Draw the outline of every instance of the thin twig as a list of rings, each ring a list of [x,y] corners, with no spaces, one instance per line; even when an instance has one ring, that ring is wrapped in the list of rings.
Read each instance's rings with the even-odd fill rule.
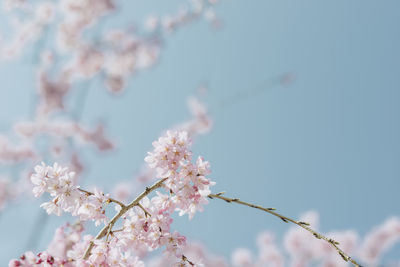
[[[139,203],[138,202],[137,206],[142,209],[142,210],[145,214],[146,217],[151,217],[151,213],[150,213]]]
[[[109,202],[112,202],[118,204],[119,206],[124,207],[125,205],[121,202],[115,199],[111,198],[107,198],[108,203]],[[80,188],[78,188],[78,190],[88,195],[93,195],[95,194],[91,192]]]
[[[151,186],[146,188],[142,193],[127,205],[125,205],[121,206],[121,210],[116,214],[114,216],[108,224],[102,228],[102,229],[97,235],[94,239],[98,240],[106,236],[109,231],[112,231],[112,228],[119,218],[129,210],[134,207],[137,206],[142,199],[156,189],[161,187],[162,186],[164,181],[168,179],[168,177],[160,180]],[[89,256],[94,245],[94,241],[91,241],[87,249],[86,250],[83,258],[86,260]]]
[[[287,223],[291,222],[292,223],[297,225],[301,227],[309,232],[314,235],[315,238],[324,240],[324,241],[328,242],[331,246],[335,248],[338,253],[343,259],[343,260],[347,262],[351,262],[355,266],[360,267],[362,266],[344,252],[341,248],[338,247],[339,243],[336,241],[321,234],[310,228],[308,223],[300,221],[295,220],[280,214],[274,211],[274,208],[267,208],[256,205],[246,202],[242,201],[237,198],[231,198],[223,196],[223,193],[216,194],[211,194],[207,196],[211,199],[217,198],[225,201],[229,203],[233,202],[242,205],[261,210],[281,219],[283,221]]]
[[[195,266],[195,264],[191,261],[184,255],[182,255],[182,258],[183,262],[187,262],[188,263],[192,266]]]

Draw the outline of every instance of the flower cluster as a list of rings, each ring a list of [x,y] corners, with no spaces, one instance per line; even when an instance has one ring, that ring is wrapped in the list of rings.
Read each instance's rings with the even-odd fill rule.
[[[212,126],[212,120],[210,116],[207,108],[204,103],[200,101],[199,97],[191,97],[187,99],[187,103],[191,116],[189,119],[173,127],[173,131],[187,132],[188,136],[191,140],[195,140],[197,136],[205,134],[209,132]],[[157,176],[155,168],[152,168],[147,165],[143,166],[139,172],[135,174],[134,179],[129,180],[120,182],[115,185],[112,191],[112,195],[119,200],[127,200],[128,197],[133,195],[134,193],[138,193],[138,189],[142,188],[148,184],[154,181]],[[199,89],[205,90],[204,87]]]
[[[52,201],[41,204],[49,213],[60,215],[62,211],[70,213],[81,221],[92,219],[98,224],[102,221],[105,225],[96,237],[85,235],[82,224],[68,225],[57,230],[53,241],[47,250],[36,255],[27,251],[20,259],[10,261],[9,266],[24,266],[29,267],[48,266],[83,267],[98,266],[143,267],[149,252],[162,248],[166,251],[162,256],[148,261],[149,266],[223,266],[229,266],[222,258],[207,254],[202,247],[188,244],[185,236],[171,229],[173,212],[178,211],[179,215],[188,214],[190,219],[200,210],[210,194],[210,188],[214,183],[205,177],[210,173],[209,164],[201,156],[193,163],[193,154],[190,148],[191,141],[187,131],[168,131],[153,144],[154,148],[145,159],[151,169],[155,169],[155,175],[159,180],[153,185],[149,187],[133,201],[126,205],[105,195],[97,189],[92,193],[79,188],[74,181],[75,174],[56,164],[49,166],[44,164],[36,166],[35,172],[31,177],[34,195],[39,198],[46,191],[53,197]],[[259,255],[255,256],[247,248],[238,248],[232,255],[232,265],[239,267],[284,266],[285,262],[289,262],[291,266],[307,267],[317,262],[323,266],[344,267],[348,264],[343,261],[332,246],[315,238],[301,228],[290,228],[284,238],[285,253],[277,246],[271,233],[265,232],[260,234],[258,238]],[[400,239],[400,222],[398,218],[392,218],[366,236],[364,241],[360,246],[358,235],[352,231],[330,233],[326,236],[335,236],[335,240],[341,244],[341,248],[360,258],[364,262],[372,266],[376,265],[381,254]],[[299,218],[302,222],[306,221],[314,229],[318,228],[318,215],[314,212],[310,212]],[[105,215],[105,206],[110,202],[117,203],[117,214],[109,221]],[[121,217],[120,229],[113,228]],[[158,188],[163,188],[167,191],[162,193]],[[155,190],[155,195],[149,196]],[[289,259],[284,256],[287,252]]]
[[[36,255],[32,252],[30,251],[25,253],[21,256],[19,260],[14,259],[9,262],[9,267],[35,267],[44,266],[64,266],[68,267],[69,266],[67,261],[58,259],[59,258],[55,258],[47,253],[48,252],[43,252]]]
[[[95,189],[94,193],[87,193],[82,191],[76,186],[74,181],[75,173],[68,171],[68,168],[62,167],[56,163],[52,166],[47,166],[43,163],[35,167],[35,173],[31,175],[31,180],[34,185],[33,192],[36,197],[40,197],[44,192],[48,192],[53,198],[52,200],[41,205],[49,215],[53,213],[59,216],[62,214],[62,211],[71,213],[74,216],[78,216],[82,220],[87,220],[91,219],[96,221],[96,225],[105,220],[106,216],[105,215],[104,205],[109,201],[108,197],[98,190]]]
[[[174,129],[179,130],[183,130],[187,132],[192,137],[200,134],[204,134],[209,132],[212,127],[213,122],[208,113],[207,107],[197,98],[193,97],[190,97],[187,102],[189,110],[192,115],[192,119],[183,123],[179,125]]]
[[[105,151],[113,149],[114,145],[112,141],[105,133],[104,127],[102,124],[98,124],[94,129],[89,129],[76,122],[68,120],[46,120],[46,118],[40,118],[35,121],[26,121],[15,123],[14,128],[15,132],[25,139],[28,140],[32,140],[41,135],[47,135],[56,138],[63,138],[65,139],[70,138],[80,144],[91,144],[96,147],[100,151]]]
[[[158,193],[158,196],[153,197],[150,201],[147,197],[142,201],[141,206],[143,208],[136,207],[128,212],[126,217],[123,222],[123,231],[115,233],[116,239],[119,240],[118,246],[126,250],[134,248],[136,254],[144,256],[149,251],[155,250],[161,247],[165,247],[165,250],[168,254],[173,255],[178,259],[182,257],[182,249],[186,243],[186,238],[177,232],[171,232],[170,226],[173,221],[171,217],[172,212],[170,208],[167,204],[168,200],[166,196]]]
[[[77,266],[89,267],[90,266],[153,267],[174,266],[174,264],[182,264],[176,266],[192,266],[182,259],[177,262],[175,254],[166,253],[145,259],[145,255],[148,250],[147,244],[140,245],[140,241],[145,241],[142,228],[146,228],[148,232],[152,232],[152,223],[140,207],[131,211],[128,217],[132,218],[136,216],[135,221],[126,219],[123,225],[124,232],[118,231],[111,233],[113,238],[107,242],[100,240],[94,240],[95,246],[88,260],[82,260],[82,256],[93,237],[89,235],[84,235],[84,229],[81,223],[62,226],[56,230],[54,237],[47,250],[36,255],[32,252],[26,252],[17,260],[10,260],[9,267],[21,266],[25,267],[56,266],[72,267]],[[232,252],[230,262],[223,257],[215,255],[209,251],[202,245],[192,241],[181,247],[181,254],[196,266],[219,267],[233,266],[238,267],[260,267],[269,266],[274,267],[293,266],[306,267],[310,266],[341,267],[349,266],[334,251],[331,247],[325,246],[324,242],[312,238],[309,243],[303,242],[304,237],[297,233],[297,228],[292,228],[285,233],[283,247],[277,243],[273,234],[269,232],[263,232],[258,235],[257,239],[258,255],[246,248],[239,248]],[[348,230],[332,233],[344,248],[355,251],[365,266],[378,266],[378,261],[382,254],[400,240],[399,225],[399,218],[390,218],[367,234],[360,243],[357,233]],[[164,237],[159,239],[163,245],[169,246],[168,250],[173,250],[185,242],[184,238],[177,233],[165,233]],[[307,212],[301,219],[310,219],[312,223],[317,224],[318,216],[315,212]],[[155,206],[146,199],[142,204],[150,211]],[[398,262],[386,266],[400,266]],[[159,247],[156,242],[154,248]],[[135,256],[131,251],[135,251]],[[164,226],[164,230],[168,228]]]
[[[162,178],[169,177],[176,174],[177,170],[187,161],[191,161],[191,153],[189,149],[191,142],[188,136],[187,132],[175,132],[167,131],[166,135],[153,142],[154,150],[153,152],[148,152],[148,156],[144,159],[149,165],[152,168],[156,169],[158,178]]]
[[[189,218],[193,217],[196,211],[201,210],[201,205],[207,202],[206,197],[210,193],[209,186],[215,184],[204,177],[210,173],[209,164],[200,157],[197,160],[195,164],[191,163],[192,153],[190,149],[191,141],[186,132],[169,131],[153,143],[154,149],[144,160],[149,163],[150,167],[156,169],[156,176],[164,180],[164,186],[170,194],[164,194],[158,191],[156,196],[150,198],[144,197],[139,205],[130,210],[124,220],[122,231],[114,234],[120,242],[120,246],[128,248],[135,248],[137,253],[141,254],[147,250],[154,250],[164,245],[169,255],[173,255],[180,260],[183,256],[182,251],[186,243],[186,238],[175,232],[170,232],[170,225],[172,222],[171,214],[176,210],[182,215],[188,212]]]
[[[312,266],[335,267],[346,267],[350,264],[343,260],[338,254],[334,248],[327,243],[317,239],[302,229],[297,227],[291,227],[285,234],[283,240],[283,246],[278,246],[272,233],[268,232],[264,232],[260,233],[257,239],[258,251],[258,255],[246,248],[238,248],[232,254],[231,261],[233,266],[238,267],[253,267],[270,266],[277,267],[290,266],[307,267]],[[354,231],[348,230],[327,233],[326,236],[333,237],[339,242],[342,249],[349,253],[367,266],[377,266],[384,252],[388,251],[395,243],[400,241],[400,218],[389,218],[383,223],[376,227],[362,238]],[[309,222],[314,229],[318,228],[318,214],[315,212],[306,212],[299,220]],[[387,266],[400,266],[400,265],[395,263]]]
[[[9,200],[15,197],[15,192],[16,188],[14,188],[13,183],[12,185],[8,178],[0,177],[0,211],[4,208]]]
[[[50,39],[53,45],[37,51],[48,59],[45,69],[40,65],[39,77],[39,92],[43,101],[40,107],[42,111],[49,112],[56,109],[63,109],[65,98],[76,80],[84,79],[89,80],[99,73],[104,77],[106,87],[113,93],[121,92],[125,86],[127,78],[142,70],[154,66],[159,60],[165,35],[175,31],[179,28],[203,17],[214,25],[220,24],[213,8],[217,1],[213,0],[193,0],[181,6],[176,14],[172,14],[161,16],[150,15],[144,23],[145,27],[143,32],[136,30],[137,25],[130,25],[127,29],[121,28],[107,30],[90,38],[91,34],[87,34],[89,30],[96,31],[101,26],[101,22],[117,8],[118,0],[62,0],[53,2],[43,1],[34,4],[29,1],[19,1],[8,0],[4,6],[14,24],[15,32],[11,40],[5,40],[0,48],[0,56],[7,59],[17,57],[23,53],[25,47],[32,43],[38,42],[49,43]],[[57,65],[52,61],[57,57],[68,58],[65,64]],[[49,76],[50,73],[58,78],[52,82]]]
[[[192,154],[188,147],[190,146],[191,142],[187,132],[174,132],[168,131],[166,135],[153,142],[154,149],[145,159],[149,164],[151,168],[155,168],[159,178],[169,177],[165,183],[166,188],[172,193],[171,201],[173,202],[175,209],[179,210],[181,215],[188,213],[190,220],[197,210],[202,210],[202,205],[208,203],[207,197],[210,193],[209,187],[216,184],[204,177],[210,173],[210,167],[208,162],[201,157],[198,157],[195,164],[191,163]]]
[[[375,228],[366,236],[359,253],[366,262],[371,265],[377,265],[383,253],[392,247],[395,243],[400,241],[400,218],[393,217],[385,221],[385,223]]]
[[[208,202],[207,197],[210,193],[209,187],[215,184],[205,177],[210,173],[209,163],[201,157],[197,158],[196,162],[192,164],[192,152],[190,148],[191,142],[187,132],[169,131],[153,143],[154,149],[146,158],[151,168],[156,169],[156,175],[160,180],[141,194],[138,199],[126,205],[105,195],[96,189],[93,193],[79,188],[75,183],[75,173],[69,172],[67,167],[62,167],[56,163],[52,166],[48,166],[43,163],[35,167],[35,173],[31,175],[31,180],[34,185],[33,191],[35,196],[40,197],[45,191],[52,196],[52,200],[41,205],[49,213],[59,215],[63,212],[68,212],[77,217],[80,221],[95,220],[97,226],[102,221],[106,226],[96,238],[88,235],[82,237],[82,231],[74,230],[67,234],[64,228],[58,230],[52,246],[46,251],[36,256],[28,251],[20,260],[11,261],[9,266],[40,266],[44,262],[49,266],[116,266],[143,266],[141,259],[149,252],[164,247],[166,254],[175,258],[175,262],[182,265],[193,264],[183,253],[186,243],[186,238],[177,232],[171,231],[172,215],[176,210],[181,215],[188,213],[190,220],[197,211],[202,211],[202,205]],[[114,218],[122,218],[122,228],[118,230],[113,229],[115,219],[108,220],[105,215],[105,206],[110,202],[118,203],[117,212]],[[153,197],[148,196],[152,190],[164,187],[168,194],[158,191]]]
[[[10,179],[10,184],[25,183],[24,188],[29,190],[29,173],[34,163],[43,160],[43,155],[47,155],[47,160],[65,162],[77,172],[83,171],[86,167],[84,153],[79,153],[83,143],[93,144],[101,153],[113,149],[114,145],[106,134],[102,124],[93,130],[79,121],[83,107],[88,97],[84,91],[88,91],[92,81],[99,78],[104,81],[104,85],[112,94],[124,91],[128,79],[139,72],[155,65],[159,59],[168,34],[203,17],[212,22],[216,20],[213,7],[217,0],[199,0],[184,2],[176,14],[151,16],[146,21],[144,29],[130,23],[127,27],[102,29],[103,21],[116,10],[120,3],[116,0],[67,0],[49,1],[5,0],[2,4],[4,21],[7,28],[7,34],[2,36],[0,46],[0,60],[15,59],[30,52],[36,69],[36,81],[32,100],[33,116],[28,121],[15,123],[11,134],[0,134],[0,164],[13,164],[19,173]],[[191,132],[210,128],[209,119],[202,113],[198,113],[193,121],[185,129]],[[68,100],[76,94],[83,94],[76,106],[71,104]],[[10,204],[10,200],[18,200],[18,195],[1,202]],[[34,49],[27,49],[30,45]]]

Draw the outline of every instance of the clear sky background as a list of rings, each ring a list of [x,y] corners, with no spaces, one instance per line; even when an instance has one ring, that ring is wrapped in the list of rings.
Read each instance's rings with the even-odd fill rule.
[[[391,216],[399,215],[400,161],[400,90],[400,1],[388,1],[341,0],[333,1],[307,0],[301,1],[242,1],[222,0],[216,11],[224,23],[220,30],[213,29],[204,21],[197,22],[168,37],[159,64],[131,79],[125,94],[112,98],[99,83],[91,87],[82,115],[83,122],[93,123],[99,120],[105,121],[118,145],[118,150],[106,156],[99,156],[92,152],[82,152],[90,166],[84,182],[110,188],[117,180],[130,178],[141,166],[145,155],[151,148],[151,143],[164,130],[189,117],[185,101],[202,84],[207,84],[209,90],[205,100],[210,108],[215,123],[212,132],[196,140],[193,150],[211,162],[213,172],[211,177],[216,181],[215,192],[225,191],[230,195],[261,204],[278,208],[284,214],[295,217],[309,210],[319,211],[322,231],[355,229],[362,235]],[[254,249],[256,233],[265,230],[276,232],[279,241],[289,226],[272,217],[253,210],[227,204],[216,200],[190,222],[185,217],[176,219],[174,227],[190,238],[202,241],[214,252],[227,256],[234,248],[244,246]],[[28,55],[19,61],[0,65],[0,129],[6,132],[17,118],[29,118],[31,95],[35,89],[34,70]],[[13,206],[0,216],[0,266],[24,251],[28,236],[40,211],[39,202],[30,200]],[[120,1],[123,8],[116,20],[109,20],[107,26],[124,25],[131,21],[139,23],[149,14],[162,14],[175,11],[180,1],[126,1]],[[44,250],[55,229],[63,220],[53,216],[46,225],[45,235],[37,247]],[[287,71],[296,74],[296,81],[288,88],[273,81]],[[399,259],[400,249],[398,244],[384,260]],[[72,105],[80,95],[77,91],[70,99]],[[248,96],[238,99],[233,96],[249,91]],[[220,104],[234,97],[228,106]]]

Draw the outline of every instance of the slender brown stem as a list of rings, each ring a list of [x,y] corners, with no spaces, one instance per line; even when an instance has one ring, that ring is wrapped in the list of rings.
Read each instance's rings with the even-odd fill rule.
[[[182,255],[182,258],[183,262],[185,262],[189,263],[191,266],[195,266],[195,264],[191,261],[184,255]],[[185,263],[183,263],[181,263],[183,264]],[[181,265],[183,266],[185,265]]]
[[[127,205],[125,205],[121,206],[121,210],[116,214],[114,216],[108,224],[102,228],[102,229],[97,235],[94,239],[98,240],[102,238],[108,234],[112,229],[114,225],[122,215],[132,208],[138,205],[141,200],[146,196],[156,189],[161,187],[162,186],[164,181],[168,179],[168,177],[160,180],[151,186],[146,188],[142,193]],[[86,250],[83,258],[86,259],[88,258],[94,245],[94,241],[91,241],[87,249]]]
[[[242,205],[261,210],[270,214],[278,218],[287,223],[290,222],[299,226],[311,233],[315,238],[324,240],[330,244],[346,262],[351,262],[355,266],[360,267],[362,266],[344,252],[339,246],[340,243],[319,233],[309,227],[310,225],[306,222],[298,221],[277,213],[275,208],[267,208],[243,201],[237,198],[232,198],[223,196],[224,192],[220,193],[207,195],[211,199],[220,199],[229,203],[233,202]],[[160,180],[151,186],[146,188],[142,193],[127,205],[124,204],[116,200],[109,198],[109,201],[117,204],[121,206],[121,210],[115,215],[107,225],[106,224],[94,239],[98,240],[111,233],[121,231],[121,229],[113,231],[111,230],[120,217],[133,207],[137,206],[143,210],[146,216],[151,214],[139,203],[142,199],[156,189],[162,187],[163,183],[169,178],[165,178]],[[84,255],[84,259],[88,258],[94,246],[94,242],[91,241]],[[79,188],[80,191],[90,195],[94,194],[93,193]],[[192,264],[184,255],[182,259],[192,265]]]
[[[112,198],[108,198],[107,200],[108,202],[112,202],[119,205],[119,206],[124,207],[125,205],[121,202],[117,200]],[[93,195],[95,194],[91,192],[80,188],[78,188],[78,190],[88,195]]]
[[[339,246],[339,242],[336,241],[321,234],[310,228],[308,223],[300,221],[295,220],[280,214],[274,211],[274,208],[267,208],[256,205],[246,202],[242,201],[237,198],[231,198],[223,196],[224,193],[220,193],[216,194],[211,194],[207,196],[211,199],[215,199],[215,198],[223,200],[229,203],[233,202],[242,205],[261,210],[281,219],[283,221],[287,223],[291,222],[292,223],[297,225],[301,227],[309,232],[314,235],[315,238],[324,240],[330,244],[346,262],[351,262],[355,266],[360,267],[362,266],[344,252]]]
[[[141,210],[142,208],[142,210],[145,214],[146,217],[151,217],[151,213],[149,213],[139,202],[137,205]]]

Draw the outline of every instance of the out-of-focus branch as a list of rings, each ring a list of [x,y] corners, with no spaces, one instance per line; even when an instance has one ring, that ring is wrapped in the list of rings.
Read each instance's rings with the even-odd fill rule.
[[[331,238],[329,238],[321,234],[310,228],[310,224],[306,222],[300,221],[295,220],[280,214],[275,211],[275,208],[267,208],[246,202],[242,201],[237,198],[232,198],[223,196],[224,192],[219,193],[207,195],[211,199],[220,199],[225,201],[229,203],[235,203],[253,208],[261,210],[281,219],[283,222],[288,223],[290,222],[297,225],[301,227],[309,232],[314,235],[315,238],[324,240],[330,244],[346,262],[351,262],[354,266],[361,267],[361,265],[343,251],[339,246],[339,242],[338,242]]]
[[[184,255],[182,255],[182,258],[183,262],[187,262],[187,263],[191,265],[189,266],[195,266],[195,264],[191,261]]]

